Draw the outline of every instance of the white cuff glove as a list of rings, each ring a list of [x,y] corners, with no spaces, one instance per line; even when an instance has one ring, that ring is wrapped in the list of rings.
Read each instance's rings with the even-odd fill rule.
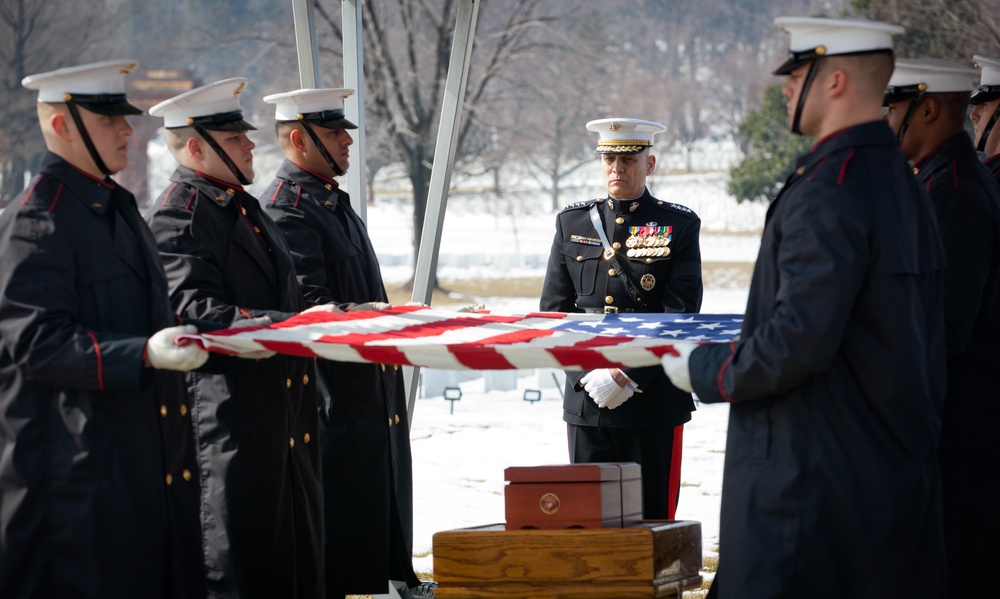
[[[344,313],[335,304],[330,303],[326,304],[321,304],[308,308],[301,313],[313,313],[317,312],[336,313]]]
[[[600,369],[588,372],[581,380],[584,389],[593,399],[599,408],[615,409],[631,397],[637,389],[628,383],[623,387],[614,379],[612,369]]]
[[[208,352],[195,343],[190,343],[183,345],[178,345],[176,341],[180,335],[193,334],[197,333],[197,327],[193,325],[184,325],[162,329],[149,338],[146,345],[146,358],[150,366],[154,368],[186,372],[201,367],[209,358]]]
[[[689,364],[689,359],[692,352],[698,345],[697,343],[688,341],[678,341],[673,343],[673,347],[679,355],[674,355],[666,354],[662,356],[661,361],[663,367],[668,377],[676,388],[686,392],[693,392],[693,388],[690,377]]]
[[[229,329],[237,329],[255,327],[265,327],[271,325],[272,321],[269,315],[255,318],[239,320],[230,325]],[[249,359],[258,360],[265,359],[275,356],[276,352],[269,350],[262,350],[254,352],[239,354],[236,357],[243,359]]]
[[[388,302],[366,302],[355,305],[347,310],[351,312],[368,311],[378,311],[390,309],[392,306]]]
[[[463,306],[455,310],[460,313],[471,313],[486,309],[484,304],[478,303],[474,304]]]

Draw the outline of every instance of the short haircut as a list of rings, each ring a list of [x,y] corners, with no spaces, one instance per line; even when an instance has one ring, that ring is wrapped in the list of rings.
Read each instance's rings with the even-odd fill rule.
[[[951,127],[958,129],[964,129],[969,105],[969,92],[936,92],[927,95],[931,98],[936,99],[940,107],[941,113]]]
[[[854,86],[864,98],[877,101],[881,104],[884,93],[894,69],[895,60],[892,52],[876,52],[870,53],[828,56],[822,59],[819,76],[825,75],[835,70],[843,70],[849,75]]]
[[[193,127],[181,127],[183,128],[166,129],[165,134],[165,138],[169,151],[176,157],[178,153],[184,151],[188,140],[194,136],[196,132]]]

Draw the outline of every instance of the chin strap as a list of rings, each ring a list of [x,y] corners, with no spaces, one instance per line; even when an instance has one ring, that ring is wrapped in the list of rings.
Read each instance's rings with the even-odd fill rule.
[[[900,127],[896,135],[896,143],[897,147],[901,147],[906,133],[914,115],[919,107],[922,103],[924,98],[924,92],[921,90],[914,96],[909,105],[906,113],[900,125]]]
[[[985,152],[985,148],[987,141],[989,138],[992,130],[997,121],[1000,116],[1000,104],[998,104],[977,143],[977,151],[981,152]]]
[[[212,136],[208,132],[205,128],[196,123],[190,124],[194,129],[216,153],[223,161],[237,179],[241,185],[246,186],[251,184],[251,183],[233,161],[230,156],[226,153]]]
[[[820,57],[817,57],[811,64],[803,84],[799,97],[793,119],[791,130],[795,134],[802,135],[800,128],[800,122],[805,103],[812,84],[817,74]]]
[[[300,120],[299,122],[319,151],[321,155],[327,163],[330,166],[337,177],[344,175],[346,171],[342,169],[329,153],[311,126],[305,120]]]
[[[104,175],[109,177],[114,174],[108,168],[100,156],[80,116],[78,108],[71,97],[66,97],[66,103],[72,118],[83,140],[88,151],[96,166]]]

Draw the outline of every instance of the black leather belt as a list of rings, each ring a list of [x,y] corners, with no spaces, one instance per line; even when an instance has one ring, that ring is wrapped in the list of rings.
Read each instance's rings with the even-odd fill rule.
[[[592,307],[584,307],[576,306],[586,313],[598,313],[602,314],[619,313],[635,313],[640,311],[635,308],[619,308],[616,306],[606,306],[602,308]]]

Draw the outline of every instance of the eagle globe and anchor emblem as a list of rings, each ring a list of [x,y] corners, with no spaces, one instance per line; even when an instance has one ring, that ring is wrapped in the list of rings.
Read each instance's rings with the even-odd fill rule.
[[[542,512],[548,515],[556,514],[560,507],[560,498],[555,494],[550,492],[542,495],[539,501],[539,506]]]

